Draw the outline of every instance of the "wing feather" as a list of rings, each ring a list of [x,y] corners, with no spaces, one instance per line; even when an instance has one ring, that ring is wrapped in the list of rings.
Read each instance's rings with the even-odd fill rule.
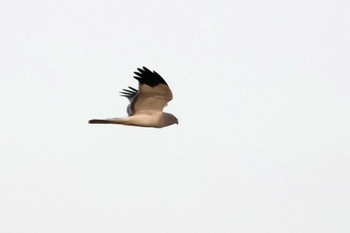
[[[131,103],[132,101],[137,94],[138,94],[138,90],[136,90],[136,89],[129,86],[128,88],[130,89],[124,89],[120,92],[121,96],[128,98],[128,99]]]

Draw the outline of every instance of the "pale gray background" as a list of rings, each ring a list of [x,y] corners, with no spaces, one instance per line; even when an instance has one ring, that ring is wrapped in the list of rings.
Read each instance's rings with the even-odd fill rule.
[[[136,1],[126,0],[74,1],[70,0],[50,1],[14,1],[2,2],[0,10],[1,28],[0,133],[0,233],[83,233],[102,232],[199,233],[244,232],[248,233],[315,232],[349,232],[350,226],[350,130],[350,30],[349,1],[304,0],[290,1]],[[87,125],[90,118],[124,116],[127,100],[118,96],[118,91],[129,85],[136,86],[137,82],[132,77],[132,71],[143,65],[159,72],[173,89],[174,99],[166,110],[175,114],[181,124],[162,129],[133,128],[114,125]]]

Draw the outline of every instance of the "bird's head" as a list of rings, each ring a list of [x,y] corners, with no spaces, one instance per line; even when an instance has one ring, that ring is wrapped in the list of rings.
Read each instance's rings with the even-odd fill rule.
[[[167,126],[175,124],[178,124],[178,119],[173,115],[169,113],[163,113],[163,117],[165,125]]]

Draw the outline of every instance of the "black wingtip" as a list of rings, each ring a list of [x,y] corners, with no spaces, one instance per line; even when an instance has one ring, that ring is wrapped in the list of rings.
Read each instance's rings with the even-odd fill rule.
[[[126,89],[122,89],[122,91],[120,91],[121,96],[129,98],[129,99],[134,97],[138,94],[138,90],[137,90],[134,88],[129,86],[128,88],[130,89],[124,88]]]
[[[157,72],[149,70],[147,67],[143,66],[142,68],[138,68],[136,69],[140,72],[135,71],[134,74],[137,75],[133,77],[138,80],[140,85],[141,85],[145,84],[149,86],[154,87],[160,84],[164,84],[167,85],[167,83],[165,81]]]
[[[132,91],[138,92],[138,90],[130,86],[129,85],[129,89],[134,90]]]
[[[143,70],[145,70],[147,72],[151,72],[147,67],[143,66],[143,68],[142,66]],[[153,70],[153,72],[154,72],[154,71]]]

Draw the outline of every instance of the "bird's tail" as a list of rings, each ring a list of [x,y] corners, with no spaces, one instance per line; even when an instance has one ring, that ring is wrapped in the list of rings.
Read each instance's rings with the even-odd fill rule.
[[[123,118],[112,118],[110,119],[95,119],[89,120],[88,124],[125,124],[128,122]]]

